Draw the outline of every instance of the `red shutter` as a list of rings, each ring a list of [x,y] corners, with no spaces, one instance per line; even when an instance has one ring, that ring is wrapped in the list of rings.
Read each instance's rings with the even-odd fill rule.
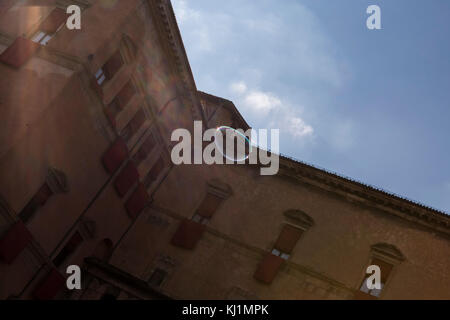
[[[106,79],[110,79],[114,77],[115,73],[116,74],[123,64],[122,56],[121,55],[119,50],[117,50],[109,59],[105,64],[103,67],[103,69]]]
[[[215,212],[222,201],[222,199],[212,194],[208,193],[203,201],[197,210],[197,214],[198,214],[203,217],[207,218],[211,218],[212,216]]]
[[[278,250],[284,253],[290,254],[292,251],[295,245],[299,239],[302,233],[302,230],[289,225],[284,225],[284,226],[278,238],[274,247]]]
[[[140,213],[148,204],[150,200],[150,198],[144,185],[142,183],[138,185],[138,186],[134,192],[130,197],[126,203],[125,206],[127,211],[131,218],[136,218]]]
[[[0,61],[16,68],[20,67],[28,61],[35,52],[39,49],[40,45],[28,39],[20,37],[15,40],[13,44],[6,49],[0,56]]]
[[[108,172],[111,173],[115,172],[120,166],[123,162],[128,156],[128,149],[125,143],[122,139],[118,138],[114,144],[107,150],[103,156],[102,160],[105,167]]]
[[[267,254],[259,265],[255,273],[254,274],[254,278],[267,284],[271,283],[277,274],[284,260],[280,257],[269,253]]]
[[[121,197],[125,195],[132,186],[137,182],[139,178],[139,174],[135,166],[131,161],[127,165],[121,172],[118,176],[115,181],[115,187],[118,193]]]
[[[62,24],[65,23],[68,16],[65,11],[59,8],[55,8],[44,21],[41,25],[40,24],[39,30],[43,31],[49,34],[51,34],[55,33]]]
[[[196,244],[200,239],[205,229],[205,226],[192,220],[184,219],[179,226],[176,232],[172,238],[171,243],[176,246],[187,249],[194,249]]]
[[[33,294],[34,297],[39,300],[51,300],[62,290],[65,285],[65,278],[60,274],[58,270],[52,269],[46,277],[42,281],[34,291]]]
[[[123,109],[136,92],[134,87],[130,80],[125,85],[119,92],[116,97],[118,99],[119,103],[121,109]]]
[[[374,257],[371,263],[372,265],[376,265],[380,268],[381,276],[381,283],[385,284],[391,271],[392,271],[393,265],[386,262],[382,260],[375,258]]]
[[[6,232],[0,239],[0,259],[7,263],[7,264],[11,264],[15,259],[32,240],[32,236],[22,221],[19,221]]]

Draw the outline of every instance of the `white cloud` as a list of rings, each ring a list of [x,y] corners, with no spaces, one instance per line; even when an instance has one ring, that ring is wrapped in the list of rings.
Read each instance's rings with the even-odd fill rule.
[[[240,110],[244,112],[249,112],[253,117],[267,119],[266,127],[275,128],[285,131],[294,138],[304,138],[313,135],[314,130],[312,126],[308,124],[300,117],[299,112],[300,108],[292,107],[273,93],[263,91],[255,89],[248,89],[248,85],[243,81],[238,81],[231,84],[229,88],[231,93],[236,97],[235,102]]]
[[[314,13],[305,6],[296,2],[289,2],[281,6],[277,1],[271,0],[260,2],[237,0],[232,0],[216,5],[207,0],[200,0],[193,2],[182,0],[172,0],[183,38],[197,84],[198,89],[232,100],[249,123],[256,128],[279,128],[281,135],[288,136],[296,140],[308,141],[317,133],[323,136],[329,136],[333,134],[330,128],[310,121],[320,118],[312,101],[318,99],[310,92],[324,92],[323,96],[342,85],[344,80],[341,65],[338,61],[332,40],[327,37]],[[347,138],[343,137],[336,142],[343,150]],[[283,11],[273,11],[274,6]],[[335,121],[339,122],[339,117],[334,117]],[[323,132],[324,128],[329,132]]]
[[[287,118],[289,132],[295,137],[301,137],[308,136],[312,135],[314,130],[313,129],[310,125],[306,124],[302,118],[298,117]]]
[[[231,92],[235,94],[240,95],[244,94],[247,90],[247,85],[242,81],[238,82],[235,82],[231,84],[230,88]]]
[[[281,106],[281,100],[271,93],[259,91],[251,91],[247,94],[246,94],[243,100],[243,107],[250,109],[254,111],[259,112],[263,115],[267,115],[270,111]]]

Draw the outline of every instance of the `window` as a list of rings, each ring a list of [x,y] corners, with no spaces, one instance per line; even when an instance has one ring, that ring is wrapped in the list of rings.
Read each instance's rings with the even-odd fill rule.
[[[197,210],[196,214],[206,219],[210,219],[216,211],[223,199],[219,197],[216,195],[209,193],[208,192],[206,196],[204,199]]]
[[[380,289],[368,289],[367,282],[368,278],[372,276],[373,272],[366,273],[367,268],[364,269],[364,274],[362,282],[360,282],[359,286],[355,291],[354,299],[361,300],[369,300],[378,299],[386,290],[386,286],[390,280],[394,266],[401,263],[405,258],[399,249],[390,244],[384,243],[378,243],[371,246],[371,259],[369,265],[377,265],[380,269]]]
[[[171,244],[178,247],[191,250],[195,248],[196,244],[200,239],[205,229],[205,226],[199,223],[192,220],[187,219],[183,219],[177,229],[177,230],[171,240]]]
[[[98,85],[102,85],[103,83],[106,79],[106,77],[102,68],[100,68],[95,75],[96,80]]]
[[[102,158],[102,162],[106,169],[110,173],[114,173],[118,169],[128,156],[128,149],[124,141],[119,138],[110,147],[105,153]]]
[[[162,157],[160,157],[153,166],[150,170],[146,178],[145,177],[145,182],[144,184],[148,187],[149,187],[153,184],[152,183],[156,181],[161,173],[165,167],[165,163]]]
[[[49,35],[42,31],[38,31],[32,38],[31,40],[36,43],[38,43],[42,45],[47,45],[47,44],[52,37],[52,35]]]
[[[75,232],[74,234],[60,252],[55,258],[53,261],[54,265],[58,267],[59,266],[77,249],[83,240],[79,232]]]
[[[55,8],[49,15],[41,24],[38,31],[31,38],[33,42],[38,43],[45,46],[54,36],[62,27],[66,21],[67,17],[66,11],[59,8]]]
[[[132,82],[130,81],[129,80],[119,92],[116,97],[117,101],[118,102],[121,109],[123,109],[135,94],[136,90]]]
[[[223,199],[213,194],[209,193],[208,193],[200,205],[196,212],[192,218],[192,221],[197,222],[201,224],[207,224],[212,216],[216,211]]]
[[[25,64],[33,55],[40,47],[40,46],[29,39],[21,37],[18,37],[9,47],[0,54],[0,61],[4,63],[13,67],[18,68]]]
[[[118,176],[117,177],[114,183],[116,189],[120,197],[123,197],[130,189],[139,179],[139,175],[138,171],[136,167],[132,161],[130,161],[122,170]]]
[[[156,142],[153,136],[154,135],[149,135],[146,139],[142,144],[139,149],[133,157],[133,161],[136,166],[137,166],[148,157],[148,156],[156,145]]]
[[[272,251],[272,255],[279,256],[284,260],[288,260],[293,249],[300,237],[303,231],[300,229],[290,225],[286,224],[283,228],[276,242]]]
[[[129,101],[136,92],[134,87],[131,82],[128,82],[119,92],[109,105],[108,104],[107,110],[110,116],[114,118],[119,113],[123,110]],[[100,77],[97,81],[97,82],[101,80],[104,75],[100,75]]]
[[[137,187],[133,193],[126,202],[125,207],[129,215],[132,219],[135,219],[149,203],[151,199],[147,192],[146,187],[141,183],[139,183]]]
[[[123,59],[121,55],[120,50],[117,50],[100,69],[96,72],[95,76],[97,81],[97,84],[102,85],[105,81],[112,79],[122,66],[124,64]]]
[[[32,236],[22,221],[18,221],[5,233],[1,235],[0,240],[0,259],[10,265],[16,258],[32,240]]]
[[[203,224],[208,224],[206,223],[210,220],[207,218],[205,218],[197,214],[194,214],[193,218],[192,216],[192,221]]]
[[[377,258],[373,258],[370,265],[375,265],[379,267],[381,272],[380,276],[381,284],[380,289],[369,289],[367,285],[367,279],[373,274],[367,274],[362,282],[360,287],[360,291],[375,297],[379,297],[393,268],[393,265],[389,263]]]
[[[140,108],[129,122],[123,129],[120,134],[120,135],[124,141],[129,141],[132,137],[141,127],[144,123],[147,118],[146,117],[144,110]]]
[[[285,224],[283,227],[271,252],[266,254],[262,261],[258,266],[254,274],[254,278],[269,285],[273,281],[284,262],[289,259],[293,249],[300,237],[303,232],[303,230],[288,224]]]
[[[19,214],[19,216],[23,222],[27,222],[34,214],[39,208],[45,204],[48,199],[53,193],[48,184],[44,183],[38,191],[22,210]]]
[[[161,285],[167,276],[168,275],[167,271],[164,270],[159,268],[156,268],[153,272],[148,282],[151,286],[157,287],[161,286]]]

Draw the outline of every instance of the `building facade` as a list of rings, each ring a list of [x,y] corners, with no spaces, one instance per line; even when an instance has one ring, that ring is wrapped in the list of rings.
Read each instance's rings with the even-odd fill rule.
[[[116,0],[112,1],[64,0],[17,1],[7,0],[0,3],[0,104],[4,121],[0,131],[0,299],[450,299],[450,218],[446,214],[286,157],[281,157],[279,174],[261,177],[258,165],[173,165],[170,155],[175,142],[171,141],[172,130],[183,128],[193,131],[193,121],[202,121],[205,129],[224,125],[244,129],[250,128],[232,102],[197,90],[170,1],[166,0]],[[82,269],[82,290],[68,290],[66,286],[66,267],[77,264]],[[65,28],[66,9],[71,3],[81,7],[81,31]],[[373,264],[380,266],[382,289],[365,288],[366,267]]]

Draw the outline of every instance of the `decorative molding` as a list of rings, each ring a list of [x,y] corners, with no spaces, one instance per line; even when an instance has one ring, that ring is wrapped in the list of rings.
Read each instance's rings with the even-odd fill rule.
[[[179,74],[182,80],[183,88],[187,94],[182,96],[184,97],[188,96],[188,99],[193,117],[195,119],[206,121],[201,105],[198,99],[196,86],[178,26],[170,0],[147,0],[148,4],[154,17],[163,48],[166,52],[166,55],[169,59],[170,65],[175,72]]]
[[[294,181],[311,185],[345,198],[346,200],[360,205],[367,206],[378,209],[388,214],[392,214],[409,221],[417,223],[449,236],[450,234],[450,215],[440,211],[433,209],[412,201],[356,181],[338,175],[291,158],[280,156],[280,170],[278,175],[290,178]]]
[[[308,229],[314,225],[314,220],[308,215],[302,211],[300,210],[288,210],[283,213],[285,217],[291,220],[291,222],[298,225],[304,229]]]
[[[218,179],[214,178],[214,179],[209,180],[207,184],[207,192],[217,196],[225,200],[225,199],[229,198],[232,194],[232,190],[230,186],[229,185],[224,183]]]
[[[390,261],[394,260],[398,263],[405,260],[405,258],[401,251],[393,245],[385,243],[378,243],[376,244],[371,246],[372,253],[376,256]]]
[[[90,7],[91,5],[89,1],[85,0],[56,0],[56,6],[61,9],[66,9],[71,5],[76,5],[80,7],[81,11],[83,11]]]

